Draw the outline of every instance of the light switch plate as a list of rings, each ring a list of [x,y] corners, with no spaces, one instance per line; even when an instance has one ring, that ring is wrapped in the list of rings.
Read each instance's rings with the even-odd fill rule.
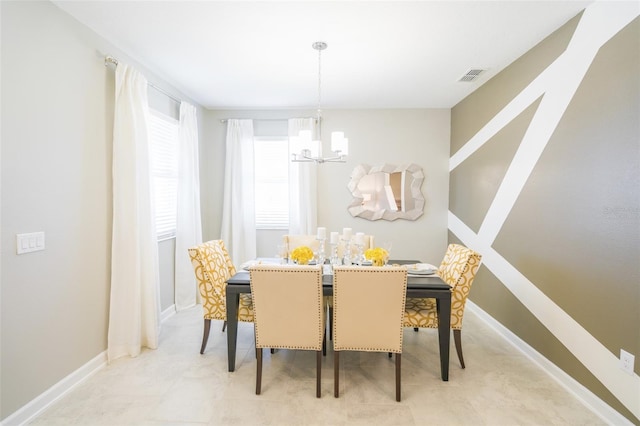
[[[25,233],[16,235],[16,250],[17,254],[22,254],[36,251],[45,250],[45,232],[35,232],[33,233]]]
[[[625,351],[621,349],[620,354],[620,368],[629,374],[633,375],[634,373],[634,364],[635,356],[630,353]]]

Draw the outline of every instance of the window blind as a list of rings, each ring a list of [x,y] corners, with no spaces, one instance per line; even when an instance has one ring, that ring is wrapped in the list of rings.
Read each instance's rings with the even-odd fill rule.
[[[288,153],[288,141],[286,137],[274,138],[263,137],[254,139],[255,171],[255,200],[256,228],[261,229],[287,229],[289,225],[289,215],[288,166],[289,162]]]
[[[173,118],[152,110],[150,121],[150,146],[151,172],[154,186],[156,230],[158,239],[174,238],[176,229],[177,198],[178,166],[179,122]]]

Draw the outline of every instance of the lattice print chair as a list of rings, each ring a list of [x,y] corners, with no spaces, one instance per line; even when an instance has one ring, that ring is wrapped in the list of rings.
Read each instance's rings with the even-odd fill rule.
[[[461,332],[465,305],[472,284],[481,262],[482,256],[478,253],[466,247],[456,244],[450,244],[442,262],[437,272],[442,279],[452,287],[451,318],[451,323],[457,354],[462,368],[465,368],[461,342]],[[408,298],[406,303],[404,327],[413,327],[417,332],[417,328],[438,328],[438,321],[435,298]]]
[[[189,255],[194,268],[203,307],[204,325],[203,338],[200,353],[203,354],[208,340],[212,320],[224,320],[222,332],[224,332],[226,325],[226,281],[235,274],[236,270],[222,240],[213,240],[188,249]],[[251,294],[241,294],[238,313],[238,321],[253,322],[254,318]]]
[[[324,344],[325,316],[322,283],[322,265],[273,265],[269,266],[259,265],[250,268],[250,284],[254,302],[256,355],[257,359],[256,382],[256,395],[261,394],[263,348],[299,350],[316,351],[316,397],[321,398],[321,361]],[[295,293],[295,299],[290,297]]]
[[[339,356],[341,351],[385,352],[395,353],[396,401],[401,401],[401,361],[404,312],[407,282],[407,270],[402,267],[376,267],[338,266],[334,268],[333,297],[334,394],[335,398],[339,397]]]

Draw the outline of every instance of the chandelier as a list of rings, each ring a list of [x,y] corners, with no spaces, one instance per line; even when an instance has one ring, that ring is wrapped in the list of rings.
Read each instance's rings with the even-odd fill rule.
[[[322,146],[321,131],[322,121],[320,105],[321,103],[321,51],[327,48],[327,43],[318,41],[312,44],[313,49],[318,50],[318,97],[317,120],[317,139],[314,140],[310,130],[301,131],[298,136],[292,139],[293,152],[292,157],[292,162],[314,162],[320,164],[327,162],[346,162],[346,157],[348,154],[348,139],[344,137],[344,132],[332,132],[331,137],[331,146],[332,156],[326,157],[322,157]]]

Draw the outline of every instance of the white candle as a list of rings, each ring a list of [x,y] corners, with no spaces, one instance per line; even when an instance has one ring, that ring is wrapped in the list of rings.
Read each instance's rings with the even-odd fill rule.
[[[359,232],[357,233],[356,234],[356,245],[363,245],[364,243],[364,233],[360,232]]]
[[[339,237],[339,233],[337,232],[331,232],[330,235],[330,243],[333,244],[338,244]]]
[[[351,241],[350,240],[352,236],[352,229],[350,228],[343,228],[343,240],[347,241]]]
[[[321,239],[322,240],[326,239],[326,228],[324,227],[318,227],[317,230],[317,239]]]

